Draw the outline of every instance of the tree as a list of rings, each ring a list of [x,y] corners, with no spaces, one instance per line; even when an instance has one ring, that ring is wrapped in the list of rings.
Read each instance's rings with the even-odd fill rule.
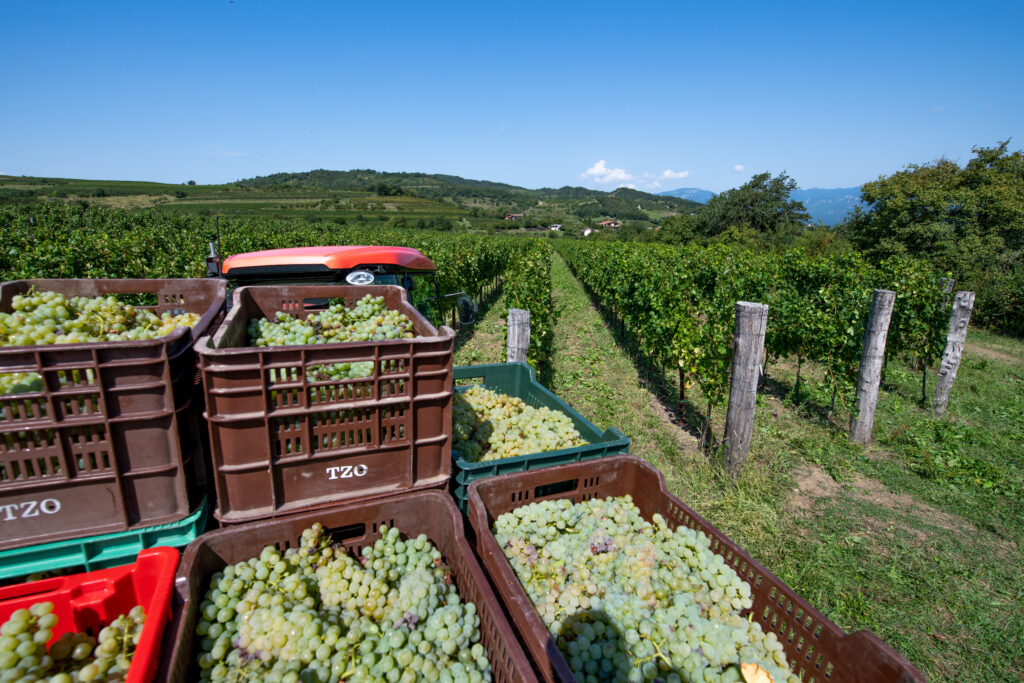
[[[694,215],[686,214],[682,214],[668,217],[658,230],[649,231],[654,235],[649,239],[668,244],[684,244],[693,241],[697,234],[697,220]]]
[[[1020,332],[1024,330],[1024,225],[1024,152],[1007,153],[1009,139],[991,148],[973,147],[974,157],[962,168],[955,162],[944,158],[925,165],[910,165],[890,176],[865,184],[862,189],[862,198],[867,208],[856,211],[844,227],[845,233],[855,245],[877,260],[899,254],[910,254],[928,259],[941,270],[951,272],[958,281],[957,289],[973,289],[977,295],[978,321]]]
[[[926,165],[910,165],[893,175],[865,184],[862,189],[862,199],[868,208],[857,210],[844,228],[855,244],[876,258],[903,253],[922,255],[948,266],[956,265],[966,255],[972,263],[977,260],[979,248],[985,255],[1024,248],[1024,155],[1020,151],[1007,155],[1008,140],[993,148],[974,148],[975,157],[962,169],[953,161],[944,158]]]
[[[802,202],[790,199],[790,193],[797,188],[797,183],[783,172],[774,177],[768,172],[755,175],[741,187],[729,190],[711,199],[697,215],[697,232],[710,238],[732,227],[737,228],[746,227],[766,236],[775,237],[800,231],[810,218]]]
[[[197,184],[196,183],[194,180],[190,180],[186,182],[189,186],[193,186]]]

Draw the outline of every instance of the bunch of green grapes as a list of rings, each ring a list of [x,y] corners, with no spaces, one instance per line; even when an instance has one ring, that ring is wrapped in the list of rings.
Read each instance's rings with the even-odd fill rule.
[[[63,634],[47,648],[59,620],[51,602],[41,602],[14,612],[0,628],[0,681],[63,683],[78,683],[123,681],[127,675],[145,620],[144,609],[140,606],[133,607],[128,615],[121,615],[101,630],[97,639],[84,633],[68,632]]]
[[[397,528],[380,527],[381,538],[355,557],[333,542],[318,523],[302,533],[299,546],[281,552],[269,545],[257,557],[228,566],[214,575],[200,610],[196,633],[200,640],[198,663],[203,681],[354,681],[490,681],[493,677],[485,649],[480,642],[480,618],[473,603],[460,600],[451,572],[439,552],[424,535],[404,539]]]
[[[309,371],[309,379],[313,381],[323,381],[361,378],[371,376],[373,372],[373,361],[362,361],[361,362],[341,363],[310,366]]]
[[[387,308],[384,298],[367,294],[351,308],[347,308],[343,302],[333,304],[326,310],[301,319],[280,311],[272,322],[266,318],[253,319],[248,326],[248,333],[251,346],[272,346],[348,342],[381,341],[395,339],[410,339],[417,336],[412,322],[404,313]]]
[[[119,302],[115,296],[97,297],[66,297],[58,292],[33,290],[26,294],[12,297],[11,313],[0,312],[0,347],[138,340],[152,339],[168,335],[178,327],[193,327],[200,318],[194,313],[172,314],[168,312],[158,315],[152,311]],[[43,390],[42,377],[36,372],[0,374],[0,395],[11,395]]]
[[[453,404],[453,454],[471,462],[487,461],[527,454],[565,449],[586,444],[568,416],[561,412],[546,408],[535,408],[514,397],[498,393],[475,385],[463,393],[456,393]]]
[[[169,311],[159,315],[149,310],[122,303],[114,296],[98,297],[66,297],[62,294],[50,291],[37,292],[33,290],[27,294],[13,297],[11,305],[12,313],[0,313],[0,346],[12,346],[154,339],[169,334],[178,327],[193,327],[200,318],[195,312],[172,315]]]
[[[44,387],[42,377],[39,373],[33,372],[21,372],[17,373],[4,373],[0,374],[0,395],[9,395],[43,391]]]
[[[413,323],[406,315],[396,310],[387,308],[384,298],[367,294],[351,308],[347,308],[343,302],[331,304],[327,310],[300,319],[283,312],[277,312],[274,322],[266,318],[252,319],[247,328],[250,345],[262,347],[349,342],[381,341],[397,339],[410,339],[417,336]],[[308,381],[342,380],[368,377],[373,374],[373,361],[365,361],[314,366],[309,369]]]
[[[607,681],[722,681],[726,683],[742,681],[741,667],[757,666],[778,683],[799,683],[790,672],[782,645],[773,632],[763,633],[760,624],[744,615],[752,606],[751,589],[710,545],[704,533],[682,526],[672,530],[658,513],[646,522],[629,496],[573,504],[567,500],[549,500],[523,506],[500,516],[495,523],[495,537],[577,679],[582,682]]]

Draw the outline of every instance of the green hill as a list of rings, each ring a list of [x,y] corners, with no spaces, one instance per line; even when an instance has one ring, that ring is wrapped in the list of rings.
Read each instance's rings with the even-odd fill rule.
[[[492,181],[468,179],[453,175],[404,172],[385,172],[363,169],[336,171],[319,169],[300,173],[281,173],[237,181],[237,185],[256,188],[318,188],[340,190],[402,190],[427,198],[485,198],[497,201],[550,200],[593,200],[613,195],[631,200],[637,199],[679,210],[696,209],[701,204],[676,197],[656,195],[622,187],[612,193],[580,187],[573,187],[530,189]]]
[[[330,220],[341,223],[378,224],[400,227],[499,229],[531,229],[559,223],[570,233],[605,219],[614,219],[637,228],[658,224],[668,216],[697,211],[700,203],[623,188],[608,192],[579,187],[529,189],[498,182],[468,179],[452,175],[358,170],[344,171],[317,170],[299,173],[282,173],[214,185],[154,183],[148,182],[0,176],[0,203],[11,203],[56,200],[129,209],[211,215],[256,216],[291,219]],[[504,220],[510,214],[523,214],[514,220]]]

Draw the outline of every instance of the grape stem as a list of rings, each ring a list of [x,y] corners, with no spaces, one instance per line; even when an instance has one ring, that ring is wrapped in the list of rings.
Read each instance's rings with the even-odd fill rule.
[[[655,651],[652,655],[642,658],[638,657],[631,649],[630,653],[640,664],[660,658],[667,666],[671,667],[671,659],[661,651],[660,645],[664,644],[665,640],[656,643],[652,638],[646,637],[644,639],[654,647]]]

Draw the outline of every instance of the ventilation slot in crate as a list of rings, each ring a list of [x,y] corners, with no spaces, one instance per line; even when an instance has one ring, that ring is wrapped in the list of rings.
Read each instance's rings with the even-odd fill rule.
[[[317,451],[339,450],[362,446],[369,448],[373,446],[371,435],[372,409],[365,408],[340,411],[333,411],[312,414],[311,418]]]

